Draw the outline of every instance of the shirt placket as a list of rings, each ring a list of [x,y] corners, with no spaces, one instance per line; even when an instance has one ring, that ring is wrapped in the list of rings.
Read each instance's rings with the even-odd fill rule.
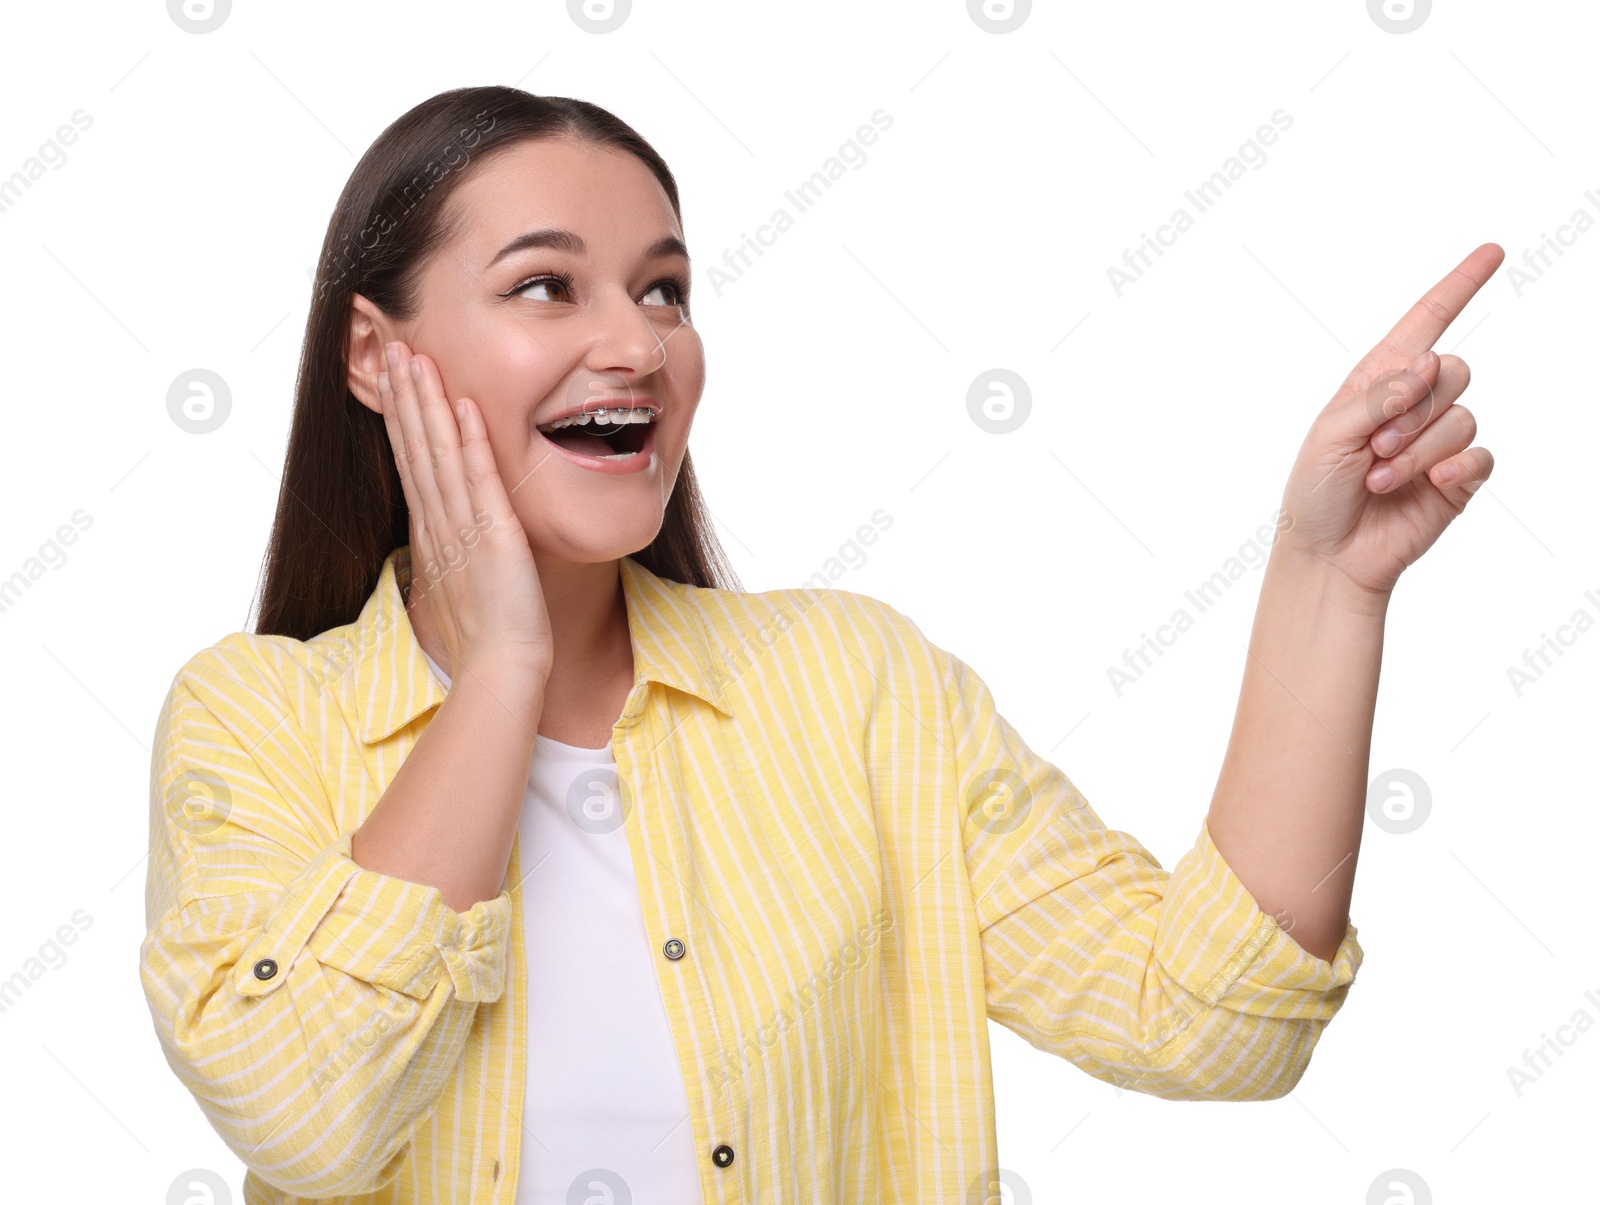
[[[746,1199],[740,1187],[749,1172],[739,1161],[749,1156],[745,1148],[748,1131],[742,1077],[731,1077],[724,1091],[706,1091],[702,1071],[718,1050],[718,1030],[725,1031],[732,1020],[704,988],[710,977],[701,971],[701,942],[711,939],[683,885],[695,877],[681,863],[685,855],[677,839],[679,792],[687,788],[663,769],[673,761],[660,755],[661,745],[671,737],[660,711],[650,706],[652,682],[642,677],[631,691],[619,721],[621,739],[614,744],[620,786],[628,812],[626,824],[646,932],[657,962],[657,973],[680,1066],[689,1069],[684,1078],[697,1165],[707,1204],[733,1205]]]

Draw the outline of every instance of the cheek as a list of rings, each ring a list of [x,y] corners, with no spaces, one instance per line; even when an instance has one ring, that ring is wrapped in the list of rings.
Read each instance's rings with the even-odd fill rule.
[[[452,344],[452,366],[442,374],[453,398],[467,395],[475,401],[486,418],[491,434],[523,428],[533,412],[560,380],[569,364],[547,338],[541,345],[523,325],[514,322],[505,326],[485,324],[464,331]]]
[[[668,356],[663,371],[675,393],[697,399],[703,389],[706,373],[703,343],[692,327],[685,325],[675,331],[667,344]]]

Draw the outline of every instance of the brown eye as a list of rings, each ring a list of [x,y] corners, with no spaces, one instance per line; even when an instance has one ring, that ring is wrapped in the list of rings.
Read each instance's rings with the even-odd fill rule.
[[[570,276],[558,273],[542,275],[530,278],[517,285],[504,296],[516,296],[531,300],[547,300],[551,301],[566,300],[572,283]],[[539,288],[546,288],[559,295],[545,298],[534,296],[527,296],[528,291]]]
[[[667,278],[654,283],[646,293],[641,301],[646,301],[659,290],[666,290],[670,295],[670,299],[657,302],[652,304],[667,306],[684,306],[687,302],[687,288],[685,282],[676,278]]]

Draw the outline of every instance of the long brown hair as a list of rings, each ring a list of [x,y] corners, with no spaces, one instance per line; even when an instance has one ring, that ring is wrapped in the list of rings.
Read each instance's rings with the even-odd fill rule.
[[[440,219],[445,202],[473,165],[519,141],[566,136],[632,153],[657,176],[681,224],[677,183],[664,161],[638,133],[605,109],[579,99],[535,95],[503,85],[447,90],[415,106],[385,129],[357,163],[330,218],[319,262],[295,388],[295,401],[280,492],[265,559],[257,633],[304,639],[355,620],[376,585],[385,557],[410,539],[409,512],[384,419],[355,398],[348,388],[348,338],[352,295],[358,292],[399,321],[418,310],[418,270],[451,233]],[[661,577],[700,587],[740,588],[717,540],[686,451],[658,533],[649,546],[630,555]]]

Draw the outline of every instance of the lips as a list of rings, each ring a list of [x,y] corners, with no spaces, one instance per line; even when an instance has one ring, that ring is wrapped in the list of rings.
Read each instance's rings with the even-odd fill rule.
[[[549,424],[541,424],[537,429],[545,438],[558,445],[583,454],[598,457],[637,452],[644,446],[644,433],[654,425],[654,420],[647,422],[635,421],[631,415],[618,412],[614,409],[608,414],[595,413],[595,417],[552,430]]]
[[[615,475],[639,472],[655,464],[654,444],[656,423],[628,424],[619,428],[614,435],[600,436],[583,427],[573,426],[551,433],[537,432],[560,456],[579,467],[604,474]]]

